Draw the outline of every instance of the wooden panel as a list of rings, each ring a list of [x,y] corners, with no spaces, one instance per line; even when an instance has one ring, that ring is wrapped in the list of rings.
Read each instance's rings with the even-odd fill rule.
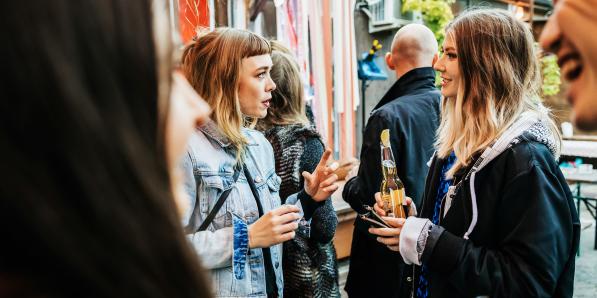
[[[350,251],[351,247],[352,237],[354,226],[354,219],[350,220],[347,220],[339,223],[336,232],[334,239],[334,243],[337,253],[337,259],[341,259],[346,258],[350,256]]]

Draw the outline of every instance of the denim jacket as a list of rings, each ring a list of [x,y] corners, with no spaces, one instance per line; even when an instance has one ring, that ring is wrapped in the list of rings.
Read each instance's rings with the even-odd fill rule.
[[[188,224],[193,208],[199,203],[199,222],[203,221],[212,209],[221,193],[228,188],[233,188],[225,202],[214,218],[207,230],[187,235],[199,256],[203,265],[211,271],[214,294],[219,297],[266,297],[265,269],[262,248],[249,249],[247,227],[259,218],[257,205],[244,174],[240,175],[236,183],[233,181],[235,158],[228,139],[218,131],[215,123],[210,122],[197,130],[190,139],[183,166],[185,177],[185,187],[189,197],[189,207],[183,219],[185,225]],[[276,174],[272,147],[261,133],[254,130],[243,128],[242,133],[249,140],[244,161],[257,187],[264,213],[281,205],[279,194],[280,179]],[[282,263],[282,244],[270,247],[272,263],[274,268],[279,296],[282,297],[283,284]]]

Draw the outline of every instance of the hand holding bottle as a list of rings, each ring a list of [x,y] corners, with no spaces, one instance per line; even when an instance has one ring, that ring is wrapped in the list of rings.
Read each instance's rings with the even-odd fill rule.
[[[381,197],[381,195],[379,192],[375,194],[376,203],[374,207],[375,212],[379,214],[392,228],[369,228],[369,233],[379,236],[376,240],[381,243],[387,246],[391,250],[395,251],[399,251],[399,245],[400,235],[402,227],[407,220],[404,218],[400,218],[390,217],[386,216],[386,212],[383,210],[384,204]],[[409,197],[405,197],[405,201],[409,209],[409,216],[415,216],[417,211],[416,210],[416,206],[412,203],[412,199]]]
[[[375,198],[376,202],[373,207],[376,213],[383,217],[387,217],[387,215],[383,208],[384,207],[384,203],[381,197],[381,195],[379,192],[375,194]],[[411,198],[407,196],[405,196],[405,203],[407,207],[408,211],[408,217],[413,216],[417,216],[417,211],[416,206],[413,202]]]

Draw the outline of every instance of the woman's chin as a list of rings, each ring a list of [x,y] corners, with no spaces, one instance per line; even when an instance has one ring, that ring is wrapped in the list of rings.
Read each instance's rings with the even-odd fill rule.
[[[243,115],[246,117],[254,118],[258,119],[262,119],[266,117],[267,115],[267,109],[261,110],[260,108],[260,110],[252,112],[248,112],[250,113],[243,112]]]

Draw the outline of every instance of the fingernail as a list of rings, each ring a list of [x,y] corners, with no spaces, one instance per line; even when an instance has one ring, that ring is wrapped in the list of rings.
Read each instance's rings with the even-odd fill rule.
[[[328,167],[333,171],[335,171],[339,166],[340,165],[336,162],[334,162]]]

